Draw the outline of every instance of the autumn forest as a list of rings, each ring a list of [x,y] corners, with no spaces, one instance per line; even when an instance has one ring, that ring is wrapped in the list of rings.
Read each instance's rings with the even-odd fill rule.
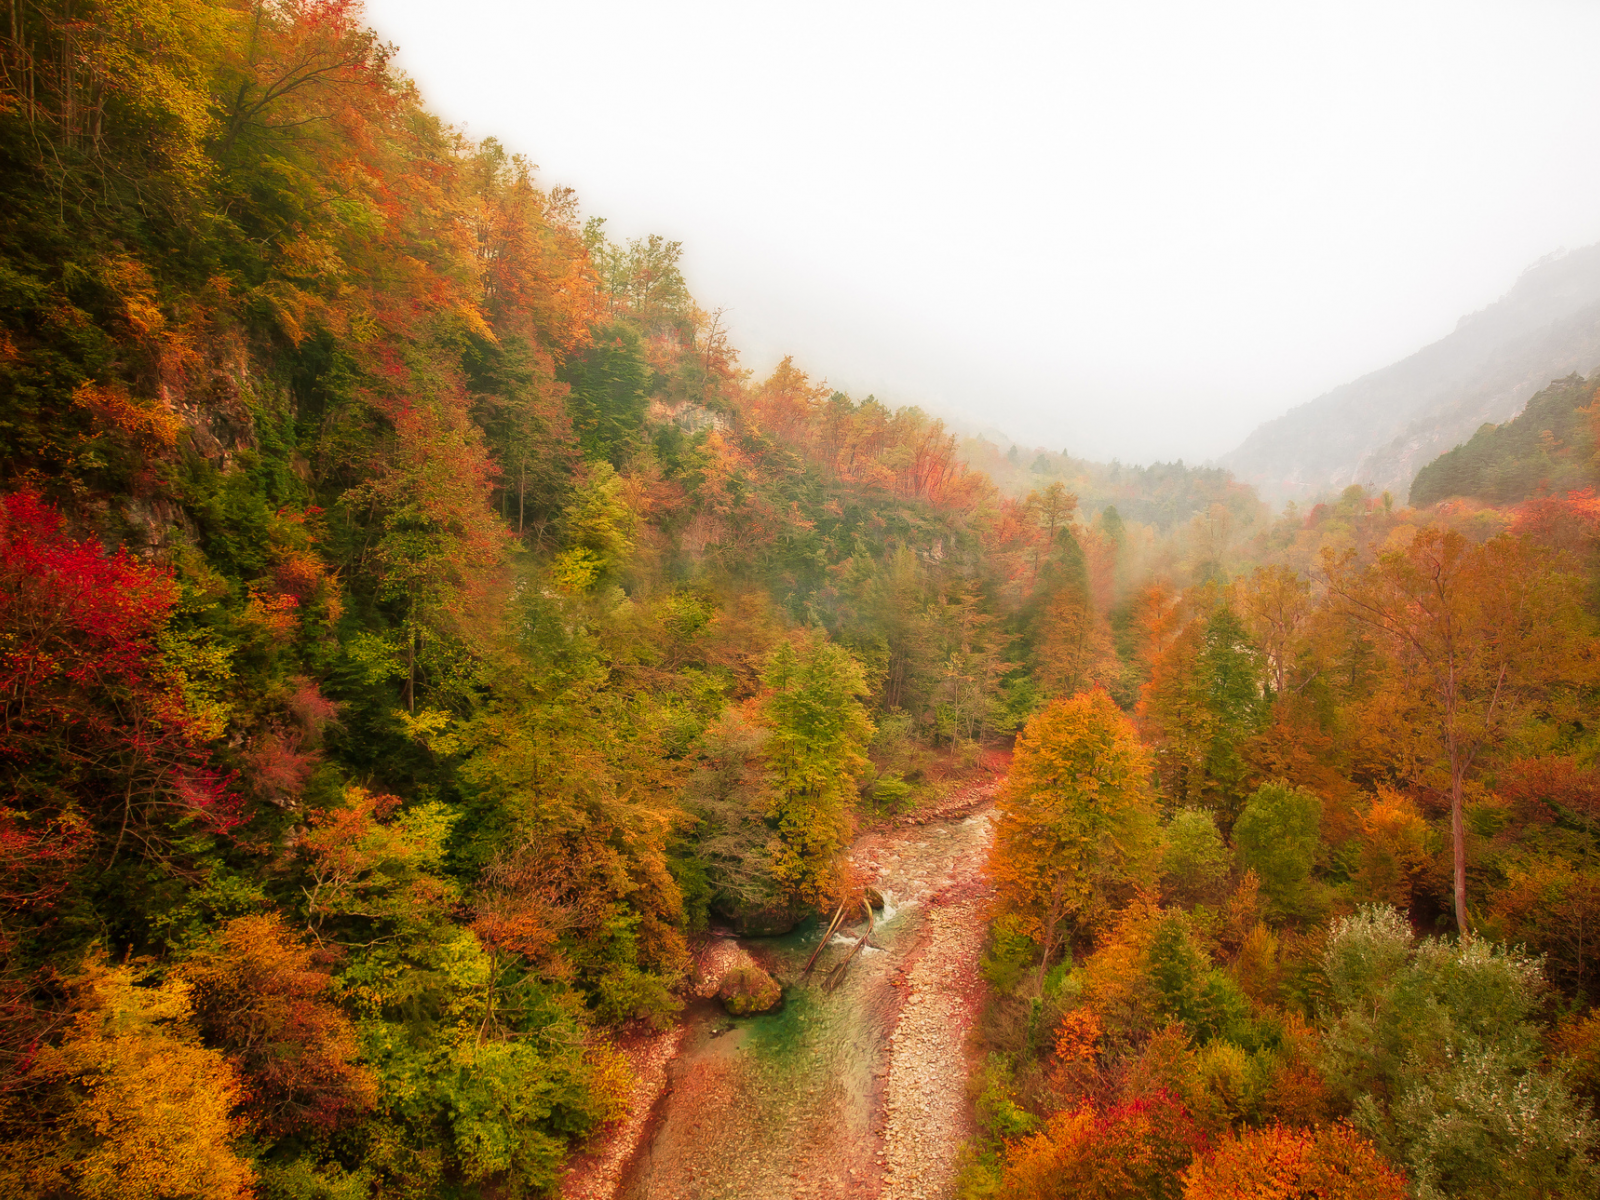
[[[963,788],[997,778],[982,953],[953,1189],[966,1198],[1592,1197],[1600,1191],[1600,641],[1599,380],[1560,380],[1528,412],[1426,468],[1411,499],[1362,490],[1275,513],[1220,469],[1108,465],[961,436],[921,411],[839,393],[788,359],[764,379],[743,368],[719,313],[688,292],[676,242],[619,238],[505,145],[471,140],[432,114],[352,0],[11,0],[0,49],[0,1197],[347,1199],[558,1195],[567,1168],[637,1108],[632,1046],[683,1019],[707,939],[814,929],[868,893],[848,850],[863,831],[921,818]]]

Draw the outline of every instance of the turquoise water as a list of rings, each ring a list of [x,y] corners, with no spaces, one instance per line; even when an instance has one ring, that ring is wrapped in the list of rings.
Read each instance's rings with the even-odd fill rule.
[[[775,1067],[781,1067],[814,1048],[820,1026],[827,1020],[826,1010],[818,1001],[817,993],[810,988],[791,986],[786,994],[784,1006],[776,1012],[740,1019],[739,1024],[745,1025],[745,1041],[749,1052]]]
[[[785,986],[783,1007],[774,1013],[732,1019],[708,1001],[691,1010],[682,1050],[669,1071],[669,1089],[656,1108],[652,1130],[618,1191],[626,1200],[829,1200],[875,1196],[880,1188],[881,1106],[890,1032],[901,994],[897,978],[918,946],[926,905],[961,856],[972,853],[977,831],[969,822],[914,828],[862,838],[854,852],[857,869],[884,892],[887,903],[868,946],[857,955],[836,987],[823,987],[829,967],[847,955],[865,925],[848,926],[825,948],[809,981],[798,978],[824,927],[816,921],[783,938],[742,940],[740,944]]]

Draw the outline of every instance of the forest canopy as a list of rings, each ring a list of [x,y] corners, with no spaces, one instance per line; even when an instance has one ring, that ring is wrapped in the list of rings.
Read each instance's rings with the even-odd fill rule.
[[[1528,400],[1526,407],[1506,424],[1482,426],[1471,439],[1424,466],[1411,485],[1410,500],[1413,505],[1429,505],[1454,497],[1469,497],[1494,504],[1512,504],[1543,494],[1560,494],[1593,486],[1597,448],[1593,402],[1597,382],[1574,375],[1555,381]]]
[[[959,438],[927,413],[842,393],[787,359],[759,379],[687,287],[683,246],[657,236],[620,240],[507,146],[469,138],[432,115],[352,0],[17,0],[0,35],[0,1194],[48,1196],[485,1197],[551,1193],[572,1153],[625,1114],[633,1086],[621,1040],[678,1019],[697,941],[711,925],[776,933],[861,894],[844,856],[860,827],[937,803],[986,748],[1016,750],[1000,800],[971,1195],[1118,1195],[1485,1195],[1499,1177],[1546,1195],[1593,1195],[1600,1028],[1593,929],[1600,912],[1594,700],[1597,509],[1587,460],[1567,454],[1549,486],[1419,510],[1360,490],[1277,516],[1220,470],[1010,458]]]

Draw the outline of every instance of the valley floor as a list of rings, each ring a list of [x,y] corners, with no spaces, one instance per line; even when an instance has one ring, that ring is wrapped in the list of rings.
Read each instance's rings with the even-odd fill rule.
[[[785,984],[785,1007],[776,1013],[734,1022],[703,994],[692,1003],[679,1027],[630,1049],[640,1077],[634,1117],[575,1166],[563,1191],[568,1200],[786,1200],[803,1197],[871,1200],[942,1200],[952,1194],[959,1151],[971,1132],[966,1035],[982,1001],[978,964],[984,933],[985,867],[992,838],[994,781],[962,788],[937,810],[891,828],[868,832],[855,845],[851,859],[860,879],[881,891],[888,902],[871,940],[834,989],[826,987],[827,972],[864,930],[847,928],[822,955],[809,981],[798,978],[822,931],[814,926],[782,939],[716,939],[701,958],[701,974],[711,984],[730,957],[748,952]]]

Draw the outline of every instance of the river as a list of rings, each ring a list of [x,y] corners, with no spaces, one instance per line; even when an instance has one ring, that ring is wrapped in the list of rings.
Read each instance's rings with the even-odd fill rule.
[[[749,1018],[731,1019],[711,1000],[699,1000],[688,1010],[667,1081],[614,1195],[627,1200],[795,1200],[802,1197],[943,1200],[952,1193],[957,1155],[971,1128],[964,1040],[982,998],[977,975],[985,897],[982,871],[992,834],[991,785],[970,791],[945,817],[864,835],[851,850],[855,868],[886,900],[869,943],[830,987],[828,969],[845,956],[866,926],[848,927],[825,948],[809,981],[799,977],[824,928],[815,922],[782,939],[743,939],[739,945],[780,980],[786,991],[781,1011]]]

